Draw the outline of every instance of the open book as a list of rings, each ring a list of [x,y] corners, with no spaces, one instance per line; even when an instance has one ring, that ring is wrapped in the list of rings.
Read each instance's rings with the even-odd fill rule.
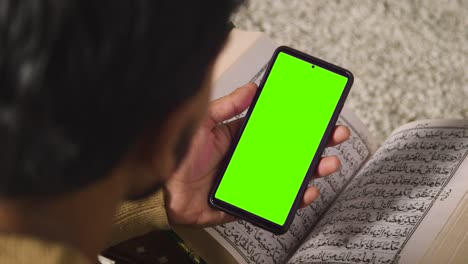
[[[321,195],[312,205],[298,211],[288,232],[280,236],[274,235],[242,220],[201,230],[175,228],[177,232],[193,250],[209,263],[428,263],[464,263],[468,260],[468,202],[468,120],[434,120],[417,122],[405,125],[393,132],[378,148],[361,121],[346,107],[342,112],[338,123],[348,126],[352,132],[351,138],[339,146],[327,149],[325,155],[337,155],[342,163],[340,170],[331,176],[313,180],[312,184],[320,189]],[[258,82],[273,51],[278,45],[260,33],[244,32],[234,29],[228,43],[215,66],[213,99],[220,97],[248,82]]]

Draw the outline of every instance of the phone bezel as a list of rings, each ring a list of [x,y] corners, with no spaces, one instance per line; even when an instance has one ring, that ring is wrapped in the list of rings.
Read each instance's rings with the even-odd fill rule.
[[[215,208],[226,212],[276,234],[284,234],[288,229],[294,218],[295,213],[299,206],[305,191],[316,169],[328,141],[334,128],[354,80],[352,73],[345,69],[286,46],[281,46],[276,49],[261,81],[242,125],[232,142],[229,150],[225,157],[219,170],[212,189],[209,196],[209,203]],[[338,102],[315,154],[313,159],[310,164],[308,170],[300,187],[297,195],[288,213],[285,223],[282,226],[277,224],[219,199],[215,198],[215,194],[219,186],[223,176],[240,139],[254,109],[258,99],[263,89],[265,83],[278,56],[281,51],[285,53],[343,76],[347,78],[348,80]]]

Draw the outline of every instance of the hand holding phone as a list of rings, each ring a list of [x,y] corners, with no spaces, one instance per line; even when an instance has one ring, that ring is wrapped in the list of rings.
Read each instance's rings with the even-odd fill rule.
[[[275,52],[238,135],[234,141],[212,190],[209,201],[215,207],[278,234],[286,232],[292,220],[308,183],[315,170],[338,117],[353,81],[353,75],[346,70],[287,47],[280,47]]]

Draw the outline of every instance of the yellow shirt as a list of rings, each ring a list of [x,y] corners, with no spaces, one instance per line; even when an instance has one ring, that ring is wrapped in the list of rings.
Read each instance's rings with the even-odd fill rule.
[[[49,264],[64,263],[70,264],[81,263],[87,263],[88,260],[83,257],[76,249],[56,242],[46,241],[39,238],[22,236],[7,234],[0,234],[0,264],[15,263],[21,264],[24,263],[45,263]],[[141,202],[126,202],[121,205],[115,216],[110,241],[109,246],[117,244],[130,238],[142,235],[156,229],[168,229],[169,227],[162,192],[158,192],[157,194]]]

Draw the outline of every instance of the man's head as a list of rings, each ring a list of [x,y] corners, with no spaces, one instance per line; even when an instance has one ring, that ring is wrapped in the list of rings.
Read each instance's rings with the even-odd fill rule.
[[[228,18],[240,1],[228,0],[193,1],[115,0],[0,0],[0,197],[14,198],[55,195],[77,190],[107,176],[123,162],[153,164],[158,175],[152,175],[151,180],[135,171],[135,179],[141,178],[148,182],[136,184],[134,190],[138,193],[167,175],[182,157],[193,133],[205,109],[209,94],[208,83],[211,64],[224,43],[228,30]]]

